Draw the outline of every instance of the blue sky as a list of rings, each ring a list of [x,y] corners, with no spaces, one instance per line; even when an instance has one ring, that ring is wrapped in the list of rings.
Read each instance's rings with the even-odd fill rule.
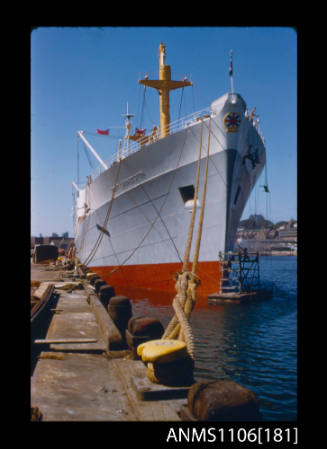
[[[297,217],[297,35],[294,29],[286,27],[40,27],[31,32],[31,234],[44,236],[66,232],[73,237],[72,200],[72,181],[77,181],[77,151],[79,155],[79,179],[81,183],[99,164],[91,153],[87,159],[82,143],[78,143],[76,132],[81,129],[93,133],[98,129],[110,128],[110,137],[85,135],[105,161],[117,148],[117,137],[124,136],[124,118],[120,115],[125,113],[127,100],[130,112],[135,114],[132,125],[150,130],[154,122],[159,124],[159,99],[155,90],[147,89],[142,122],[140,115],[144,88],[136,82],[146,74],[151,78],[158,77],[158,48],[161,41],[166,45],[166,64],[172,65],[172,79],[192,78],[194,86],[184,89],[181,111],[182,116],[203,108],[230,89],[230,80],[228,75],[229,51],[233,49],[234,90],[242,95],[250,109],[255,106],[266,141],[268,182],[271,194],[267,195],[260,186],[265,182],[263,173],[243,213],[243,219],[256,212],[275,222]],[[181,90],[171,93],[171,121],[178,118],[181,99]]]

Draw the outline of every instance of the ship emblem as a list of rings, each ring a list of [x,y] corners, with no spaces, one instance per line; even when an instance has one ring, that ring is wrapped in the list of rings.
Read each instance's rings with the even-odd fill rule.
[[[224,117],[224,123],[227,132],[237,132],[238,130],[238,128],[241,122],[241,118],[240,118],[239,114],[238,114],[234,112],[228,112]]]

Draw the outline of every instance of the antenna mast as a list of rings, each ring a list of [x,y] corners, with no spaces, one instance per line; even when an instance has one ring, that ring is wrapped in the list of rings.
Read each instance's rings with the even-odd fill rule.
[[[127,141],[127,151],[129,148],[130,131],[132,126],[130,119],[132,117],[134,117],[134,115],[129,113],[128,108],[128,101],[127,104],[127,110],[126,114],[120,114],[124,117],[126,117],[125,125],[126,133],[124,139],[128,140]]]
[[[169,94],[170,90],[172,90],[192,85],[192,82],[188,82],[185,78],[183,81],[175,81],[171,79],[171,67],[165,64],[166,51],[163,43],[160,43],[159,50],[159,80],[149,80],[147,77],[143,80],[139,80],[139,83],[156,89],[158,91],[160,98],[160,122],[161,138],[165,137],[170,134],[170,113]]]
[[[233,74],[233,67],[232,54],[232,50],[230,50],[230,60],[229,69],[229,73],[231,84],[231,91],[232,95],[234,93],[234,89]]]

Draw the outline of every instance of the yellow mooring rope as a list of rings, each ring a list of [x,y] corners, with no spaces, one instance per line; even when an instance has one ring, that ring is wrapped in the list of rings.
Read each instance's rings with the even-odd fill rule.
[[[168,325],[161,339],[175,339],[176,337],[186,343],[189,355],[193,359],[195,358],[194,349],[194,339],[189,321],[190,316],[195,304],[197,298],[196,293],[196,289],[200,282],[198,276],[196,275],[202,234],[206,196],[208,172],[208,167],[210,147],[211,117],[210,117],[206,160],[206,164],[202,199],[201,210],[195,250],[192,267],[192,272],[188,271],[189,257],[194,227],[194,223],[198,193],[199,176],[202,145],[202,135],[203,121],[201,124],[201,137],[197,170],[196,179],[196,186],[192,213],[182,271],[177,274],[177,280],[175,286],[177,293],[173,301],[173,306],[175,313],[174,317]]]

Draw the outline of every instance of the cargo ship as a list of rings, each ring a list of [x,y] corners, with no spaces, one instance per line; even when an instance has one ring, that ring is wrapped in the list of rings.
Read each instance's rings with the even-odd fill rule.
[[[222,264],[226,254],[233,250],[237,228],[249,196],[264,167],[266,159],[265,141],[259,126],[258,116],[248,110],[246,103],[240,94],[234,92],[232,78],[232,54],[230,61],[231,90],[212,102],[207,108],[195,112],[174,122],[170,121],[169,91],[193,85],[186,77],[180,81],[171,79],[171,67],[166,64],[166,47],[161,43],[159,47],[159,79],[151,79],[147,76],[137,82],[158,91],[160,101],[160,126],[155,127],[146,135],[143,130],[132,130],[131,114],[127,110],[125,122],[125,137],[119,141],[117,152],[110,161],[104,161],[85,137],[84,131],[78,131],[78,136],[100,162],[98,176],[89,176],[86,186],[82,188],[73,182],[77,191],[75,221],[75,243],[77,259],[115,288],[116,294],[128,294],[131,290],[150,293],[156,298],[166,294],[172,298],[175,291],[174,275],[182,266],[191,214],[195,200],[198,210],[201,206],[206,154],[209,145],[209,158],[206,202],[197,273],[201,282],[197,291],[199,297],[205,297],[214,292],[218,292],[221,286]],[[201,162],[198,195],[195,199],[195,183],[199,153]],[[197,228],[199,217],[197,212],[195,222]],[[191,248],[191,256],[195,244]]]

